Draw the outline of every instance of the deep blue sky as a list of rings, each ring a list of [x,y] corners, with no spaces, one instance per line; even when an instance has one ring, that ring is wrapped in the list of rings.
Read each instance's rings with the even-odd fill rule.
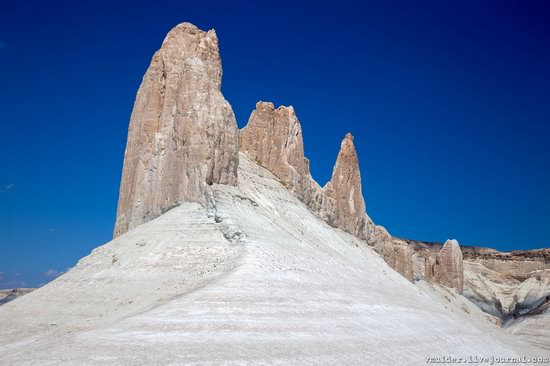
[[[367,209],[372,218],[397,236],[436,241],[457,238],[462,244],[492,246],[502,250],[549,247],[550,195],[550,7],[548,1],[432,1],[322,2],[211,2],[145,2],[9,1],[2,5],[0,23],[0,287],[36,285],[56,276],[47,270],[63,271],[97,246],[111,240],[128,123],[136,91],[152,55],[169,29],[186,20],[204,29],[217,29],[224,69],[223,92],[235,110],[239,126],[243,126],[258,99],[294,106],[302,123],[306,154],[311,159],[312,175],[323,185],[329,178],[341,140],[347,131],[353,132],[359,155]]]

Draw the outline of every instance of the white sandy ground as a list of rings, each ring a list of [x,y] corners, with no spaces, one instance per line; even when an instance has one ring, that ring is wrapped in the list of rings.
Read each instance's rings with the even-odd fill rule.
[[[330,227],[314,216],[269,173],[241,155],[238,187],[212,186],[216,209],[208,211],[199,205],[186,203],[96,249],[69,272],[50,284],[0,308],[0,365],[217,365],[221,364],[334,365],[424,365],[426,357],[483,355],[500,357],[509,355],[548,356],[548,352],[529,345],[491,324],[475,306],[451,291],[426,284],[413,285],[391,269],[377,254],[353,237]]]
[[[522,318],[506,327],[506,331],[522,339],[528,340],[531,343],[545,349],[547,354],[550,354],[550,311],[547,311],[542,314]]]

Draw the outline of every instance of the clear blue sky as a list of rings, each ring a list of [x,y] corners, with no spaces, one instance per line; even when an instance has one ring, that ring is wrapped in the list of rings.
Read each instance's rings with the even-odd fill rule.
[[[171,27],[186,20],[204,29],[217,29],[224,69],[222,90],[233,107],[242,128],[258,99],[294,106],[303,126],[306,154],[310,158],[313,176],[323,185],[330,176],[341,139],[349,131],[354,134],[360,160],[367,210],[373,219],[397,236],[434,241],[457,238],[462,244],[492,246],[502,250],[549,247],[550,195],[550,3],[546,1],[433,0],[425,1],[296,2],[106,1],[9,1],[2,5],[0,22],[0,287],[39,285],[63,270],[111,238],[129,118],[137,89],[152,56]]]

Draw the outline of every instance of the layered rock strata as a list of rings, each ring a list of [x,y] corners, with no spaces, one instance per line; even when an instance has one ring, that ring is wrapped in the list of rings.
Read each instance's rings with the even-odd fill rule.
[[[208,184],[218,183],[235,185],[237,181],[238,151],[238,129],[232,108],[220,92],[222,71],[217,38],[214,30],[205,32],[188,23],[183,23],[170,30],[160,49],[154,55],[138,91],[131,117],[121,183],[114,236],[120,235],[131,229],[160,215],[167,210],[183,201],[206,203],[205,189]]]
[[[464,296],[474,303],[484,311],[501,319],[503,324],[507,324],[515,319],[532,316],[545,303],[550,295],[550,249],[515,251],[506,253],[490,248],[467,246],[461,246],[463,258],[464,288]],[[416,278],[422,278],[432,282],[435,258],[442,249],[443,244],[406,240],[413,251],[413,262],[414,274]]]
[[[382,255],[385,261],[395,270],[407,279],[412,282],[414,277],[412,261],[412,252],[408,244],[402,240],[390,237],[389,239],[386,238],[382,240],[383,248]]]

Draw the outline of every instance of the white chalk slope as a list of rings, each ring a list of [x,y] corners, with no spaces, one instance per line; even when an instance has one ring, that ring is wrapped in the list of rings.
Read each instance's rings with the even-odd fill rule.
[[[513,322],[506,327],[506,331],[539,347],[545,349],[548,355],[550,352],[550,311],[547,304],[547,310],[540,314],[530,316],[521,318]]]
[[[430,287],[413,285],[389,268],[377,254],[353,237],[330,227],[314,216],[269,173],[241,155],[238,187],[212,185],[212,197],[217,208],[208,210],[196,204],[184,204],[96,249],[69,272],[52,283],[0,308],[0,365],[85,365],[276,364],[334,364],[422,365],[426,357],[446,355],[480,355],[497,356],[531,354],[536,351],[484,320],[475,311]]]

